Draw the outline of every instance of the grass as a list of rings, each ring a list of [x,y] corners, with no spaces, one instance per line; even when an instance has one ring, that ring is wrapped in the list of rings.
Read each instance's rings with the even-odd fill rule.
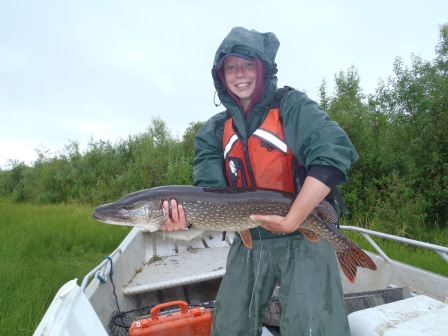
[[[112,252],[127,234],[130,229],[126,227],[110,226],[98,222],[92,219],[91,214],[93,209],[87,206],[79,205],[48,205],[40,206],[29,204],[17,204],[4,197],[0,199],[0,335],[32,335],[59,288],[68,281],[77,278],[79,285],[85,274],[102,261],[104,257]]]
[[[111,253],[128,233],[131,228],[105,225],[91,218],[92,208],[84,205],[39,205],[13,203],[9,198],[0,198],[0,335],[4,336],[31,335],[34,331],[60,287],[68,281],[77,278],[79,285],[85,274],[102,261],[105,256]],[[376,237],[372,237],[390,258],[402,261],[427,270],[448,276],[448,265],[434,252],[419,248],[406,246]],[[439,245],[448,246],[448,230],[431,232],[432,239],[423,239]],[[373,250],[360,234],[350,232],[343,232],[363,249]]]

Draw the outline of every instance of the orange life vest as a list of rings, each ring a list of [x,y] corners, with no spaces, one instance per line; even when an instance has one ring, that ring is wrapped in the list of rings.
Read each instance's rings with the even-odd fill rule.
[[[295,173],[298,166],[298,162],[291,152],[286,143],[282,124],[280,118],[280,108],[271,108],[267,116],[259,128],[246,140],[241,139],[235,131],[232,124],[234,118],[228,118],[225,123],[223,138],[223,146],[226,176],[230,186],[244,186],[276,189],[294,193],[297,192],[295,184]]]

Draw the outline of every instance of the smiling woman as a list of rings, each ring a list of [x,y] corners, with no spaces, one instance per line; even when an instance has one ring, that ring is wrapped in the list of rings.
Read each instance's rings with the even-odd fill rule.
[[[257,102],[259,102],[262,96],[264,81],[264,76],[266,72],[266,64],[258,58],[251,57],[244,53],[238,52],[232,52],[221,57],[217,62],[216,68],[217,70],[217,74],[227,90],[229,94],[242,109],[247,114]]]
[[[245,58],[238,56],[226,56],[223,62],[224,73],[226,86],[232,93],[238,97],[240,102],[246,110],[249,105],[257,84],[257,68],[255,60],[248,60]]]

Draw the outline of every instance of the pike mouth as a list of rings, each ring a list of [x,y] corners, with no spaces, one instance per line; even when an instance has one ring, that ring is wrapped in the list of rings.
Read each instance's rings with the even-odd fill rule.
[[[104,205],[96,208],[92,215],[92,217],[96,220],[107,223],[120,223],[126,224],[129,219],[129,216],[128,211],[122,208],[110,207],[106,205]]]
[[[125,225],[128,226],[133,224],[128,222],[129,218],[128,216],[123,216],[116,212],[113,214],[106,214],[94,212],[92,216],[94,219],[107,224]]]

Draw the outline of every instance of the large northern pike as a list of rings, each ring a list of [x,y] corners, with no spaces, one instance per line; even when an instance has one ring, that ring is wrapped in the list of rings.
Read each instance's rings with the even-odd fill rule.
[[[258,226],[263,223],[250,220],[250,215],[254,214],[286,216],[295,198],[293,194],[276,190],[253,188],[218,188],[187,186],[163,186],[132,193],[113,203],[103,205],[96,207],[93,216],[97,220],[110,224],[133,226],[152,232],[157,231],[170,213],[166,213],[162,205],[164,201],[173,199],[184,207],[187,222],[200,230],[221,231],[232,231],[239,232],[245,245],[251,249],[253,241],[248,230]],[[370,257],[338,230],[336,225],[338,218],[336,211],[325,199],[316,208],[305,220],[298,229],[308,240],[315,242],[322,238],[327,239],[333,246],[344,274],[350,282],[354,283],[358,266],[374,270],[376,266]]]

